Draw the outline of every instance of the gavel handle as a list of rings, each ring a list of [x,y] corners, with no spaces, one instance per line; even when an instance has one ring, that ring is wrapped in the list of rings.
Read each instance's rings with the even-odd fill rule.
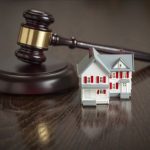
[[[65,45],[70,47],[71,48],[81,48],[87,50],[88,50],[94,47],[96,50],[102,53],[115,54],[119,53],[123,54],[127,54],[132,53],[134,54],[134,58],[138,60],[150,62],[150,53],[142,52],[137,50],[122,48],[111,46],[96,44],[87,42],[79,41],[78,41],[73,37],[70,39],[65,38],[61,37],[56,34],[52,34],[51,41],[50,40],[50,45],[57,46],[65,46]]]

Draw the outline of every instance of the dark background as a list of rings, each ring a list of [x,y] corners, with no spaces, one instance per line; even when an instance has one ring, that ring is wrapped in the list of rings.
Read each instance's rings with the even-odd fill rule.
[[[121,101],[116,98],[112,100],[109,106],[99,106],[96,108],[82,108],[80,97],[80,89],[57,95],[29,96],[15,96],[0,94],[0,149],[16,149],[20,150],[37,149],[86,149],[93,150],[97,149],[128,150],[132,149],[141,150],[150,149],[150,77],[150,68],[148,63],[135,61],[135,73],[133,79],[133,84],[132,97],[130,101]],[[14,52],[18,47],[16,44],[20,23],[24,21],[22,14],[24,10],[33,8],[49,12],[55,17],[55,23],[51,26],[52,30],[60,35],[67,37],[75,36],[77,39],[97,43],[106,44],[136,49],[150,53],[150,1],[146,0],[65,0],[1,0],[0,5],[0,58],[4,57],[11,62],[15,59]],[[87,52],[80,49],[71,50],[66,47],[50,47],[47,56],[51,55],[59,59],[63,59],[75,65],[85,56]]]

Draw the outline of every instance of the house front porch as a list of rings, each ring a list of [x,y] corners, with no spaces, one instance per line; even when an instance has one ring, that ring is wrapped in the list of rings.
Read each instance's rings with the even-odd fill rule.
[[[104,84],[106,85],[102,85],[100,84],[99,86],[95,85],[96,86],[87,85],[82,87],[82,104],[85,106],[96,106],[96,104],[109,104],[109,90],[108,85]]]

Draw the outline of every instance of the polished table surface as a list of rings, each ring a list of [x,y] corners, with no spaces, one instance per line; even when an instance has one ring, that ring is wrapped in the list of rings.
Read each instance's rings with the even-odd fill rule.
[[[146,150],[150,149],[150,68],[149,63],[135,61],[135,72],[133,76],[133,84],[132,97],[130,100],[122,101],[117,98],[111,99],[110,105],[102,105],[91,108],[82,107],[80,96],[80,88],[62,93],[50,95],[32,96],[21,96],[0,94],[0,150],[46,150],[51,149],[80,150],[94,150],[98,149],[109,150]],[[4,1],[0,1],[0,47],[1,53],[0,57],[4,57],[9,61],[14,61],[9,59],[9,55],[13,55],[18,46],[16,44],[20,23],[23,22],[22,12],[27,9],[32,8],[49,11],[55,18],[55,22],[51,27],[53,31],[67,37],[75,36],[77,39],[91,42],[114,45],[130,48],[140,49],[141,51],[150,52],[150,2],[145,0],[142,1],[138,0],[106,0],[105,2],[98,0],[42,0],[32,0],[28,1],[18,0],[8,0]],[[71,63],[75,66],[87,53],[86,51],[79,49],[70,50],[68,47],[50,47],[47,56],[51,55],[59,59],[63,59]]]

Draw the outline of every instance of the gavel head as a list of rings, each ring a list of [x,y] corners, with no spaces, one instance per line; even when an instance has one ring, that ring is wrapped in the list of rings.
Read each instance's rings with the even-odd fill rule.
[[[28,10],[23,13],[23,17],[25,18],[26,22],[26,23],[21,24],[21,26],[20,30],[17,44],[20,46],[20,49],[16,50],[15,55],[22,61],[34,64],[40,64],[46,60],[46,58],[44,55],[44,51],[47,50],[50,42],[51,36],[51,31],[48,27],[50,24],[54,22],[54,20],[53,16],[44,12],[39,11],[35,10]]]

